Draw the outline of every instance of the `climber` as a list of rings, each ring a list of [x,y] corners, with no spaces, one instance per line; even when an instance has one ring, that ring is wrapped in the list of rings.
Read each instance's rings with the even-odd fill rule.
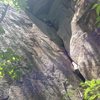
[[[72,62],[72,64],[74,68],[74,73],[84,82],[85,82],[85,78],[84,77],[80,72],[78,66],[75,62]]]
[[[63,50],[65,51],[63,51],[65,55],[67,55],[68,58],[72,64],[74,71],[75,75],[82,81],[85,82],[85,80],[84,76],[80,73],[79,69],[79,65],[75,63],[71,57],[69,55],[67,51],[67,49],[66,51],[64,47]]]

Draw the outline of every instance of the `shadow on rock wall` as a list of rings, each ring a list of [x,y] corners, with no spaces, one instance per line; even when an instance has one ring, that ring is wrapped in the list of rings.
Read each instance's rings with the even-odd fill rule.
[[[45,1],[41,0],[37,1],[33,0],[29,0],[29,7],[31,8],[29,8],[27,13],[35,24],[47,35],[49,36],[51,40],[58,44],[61,47],[65,47],[69,52],[70,46],[70,39],[72,34],[71,29],[71,21],[73,17],[75,10],[74,5],[75,7],[75,2],[72,0],[68,1],[70,0],[49,0],[51,1],[43,0]],[[34,3],[32,5],[32,2],[36,2]]]

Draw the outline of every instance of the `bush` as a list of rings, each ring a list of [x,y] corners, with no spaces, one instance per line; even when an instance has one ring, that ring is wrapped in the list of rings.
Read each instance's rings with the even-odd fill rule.
[[[6,76],[6,75],[10,77],[12,79],[16,79],[16,80],[20,78],[22,74],[20,67],[18,67],[18,66],[22,59],[22,57],[18,55],[11,49],[9,49],[2,51],[1,49],[0,54],[0,77],[2,78]]]
[[[83,98],[85,98],[82,100],[96,100],[100,99],[100,80],[93,80],[89,81],[84,82],[86,83],[81,83],[81,86],[83,90],[83,96],[84,94]]]

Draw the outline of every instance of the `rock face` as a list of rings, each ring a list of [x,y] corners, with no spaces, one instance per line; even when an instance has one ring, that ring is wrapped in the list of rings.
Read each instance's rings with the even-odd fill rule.
[[[52,0],[48,1],[49,2],[51,1],[48,5],[47,0],[46,1],[46,3],[45,0],[38,0],[37,2],[37,6],[34,4],[32,4],[32,8],[35,9],[33,10],[32,11],[33,15],[37,16],[37,18],[46,23],[47,23],[47,25],[53,28],[54,28],[55,32],[63,41],[64,45],[66,49],[70,54],[72,58],[79,66],[79,68],[82,73],[86,79],[99,78],[100,76],[100,69],[99,71],[100,63],[100,48],[99,41],[100,39],[99,32],[94,32],[95,24],[94,26],[95,20],[95,13],[90,7],[93,2],[95,2],[95,0],[77,0],[75,3],[74,0],[53,0],[53,2],[52,4]],[[43,1],[44,3],[45,1],[44,5],[41,6],[41,2]],[[34,12],[34,10],[38,8],[37,12]],[[32,2],[36,0],[28,0]],[[46,13],[44,10],[45,8],[47,11]],[[35,7],[37,8],[33,8],[33,6]],[[30,6],[30,3],[29,4]]]
[[[87,23],[83,23],[87,17],[83,17],[84,13],[88,8],[91,2],[85,3],[85,1],[81,0],[78,2],[74,2],[74,0],[27,0],[30,7],[27,11],[26,9],[27,16],[23,11],[18,12],[14,9],[10,7],[8,9],[5,17],[1,24],[4,30],[0,34],[0,48],[3,50],[7,48],[11,48],[15,50],[17,54],[23,56],[24,60],[22,64],[28,67],[26,68],[32,70],[29,72],[25,71],[22,77],[19,81],[9,83],[4,79],[0,80],[0,100],[8,99],[9,100],[82,100],[79,92],[77,88],[79,83],[79,79],[75,75],[73,72],[73,67],[71,62],[67,55],[66,56],[65,49],[66,49],[72,58],[74,62],[76,62],[79,66],[80,71],[81,71],[85,78],[89,79],[94,78],[99,78],[100,70],[99,71],[100,63],[100,46],[99,39],[100,41],[99,33],[92,32],[94,20],[95,16],[91,18],[89,17],[90,21]],[[0,4],[0,16],[3,9],[5,5]],[[84,14],[88,15],[88,11]],[[86,25],[84,25],[87,24],[87,28]]]
[[[8,49],[6,48],[11,48],[16,51],[17,54],[23,56],[24,59],[22,67],[26,65],[28,69],[31,69],[31,71],[24,71],[24,68],[23,71],[24,73],[21,79],[22,80],[11,82],[10,83],[4,79],[0,80],[0,100],[68,100],[72,99],[81,100],[80,95],[78,91],[74,90],[78,85],[78,80],[73,72],[71,62],[60,47],[62,46],[62,41],[55,33],[56,31],[45,23],[39,19],[34,16],[32,16],[33,20],[33,22],[29,19],[27,15],[22,11],[20,13],[16,12],[16,10],[10,7],[9,7],[6,14],[4,19],[3,19],[2,23],[0,23],[4,30],[4,31],[0,33],[0,46],[1,50]],[[0,3],[1,13],[4,8],[5,8],[5,5],[1,4]],[[68,94],[72,93],[72,95],[71,96]]]

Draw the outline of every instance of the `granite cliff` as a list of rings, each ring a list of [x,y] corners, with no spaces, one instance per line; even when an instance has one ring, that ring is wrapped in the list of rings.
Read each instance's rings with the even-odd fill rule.
[[[1,24],[5,32],[0,33],[0,47],[3,51],[4,48],[11,48],[24,58],[23,65],[25,65],[32,70],[28,74],[26,71],[20,81],[8,83],[5,79],[0,80],[0,100],[82,100],[82,96],[78,88],[80,81],[79,77],[74,73],[74,67],[72,61],[77,64],[80,71],[85,78],[85,79],[100,78],[100,42],[99,44],[100,37],[99,32],[94,32],[95,25],[94,27],[95,16],[94,11],[88,12],[88,10],[91,4],[91,1],[85,2],[85,0],[76,1],[72,0],[28,0],[29,8],[24,11],[17,12],[16,10],[11,7],[9,7],[3,20],[0,24]],[[0,4],[0,12],[2,12],[5,6],[4,4]],[[91,18],[91,14],[94,15]],[[85,24],[83,20],[86,20]]]

